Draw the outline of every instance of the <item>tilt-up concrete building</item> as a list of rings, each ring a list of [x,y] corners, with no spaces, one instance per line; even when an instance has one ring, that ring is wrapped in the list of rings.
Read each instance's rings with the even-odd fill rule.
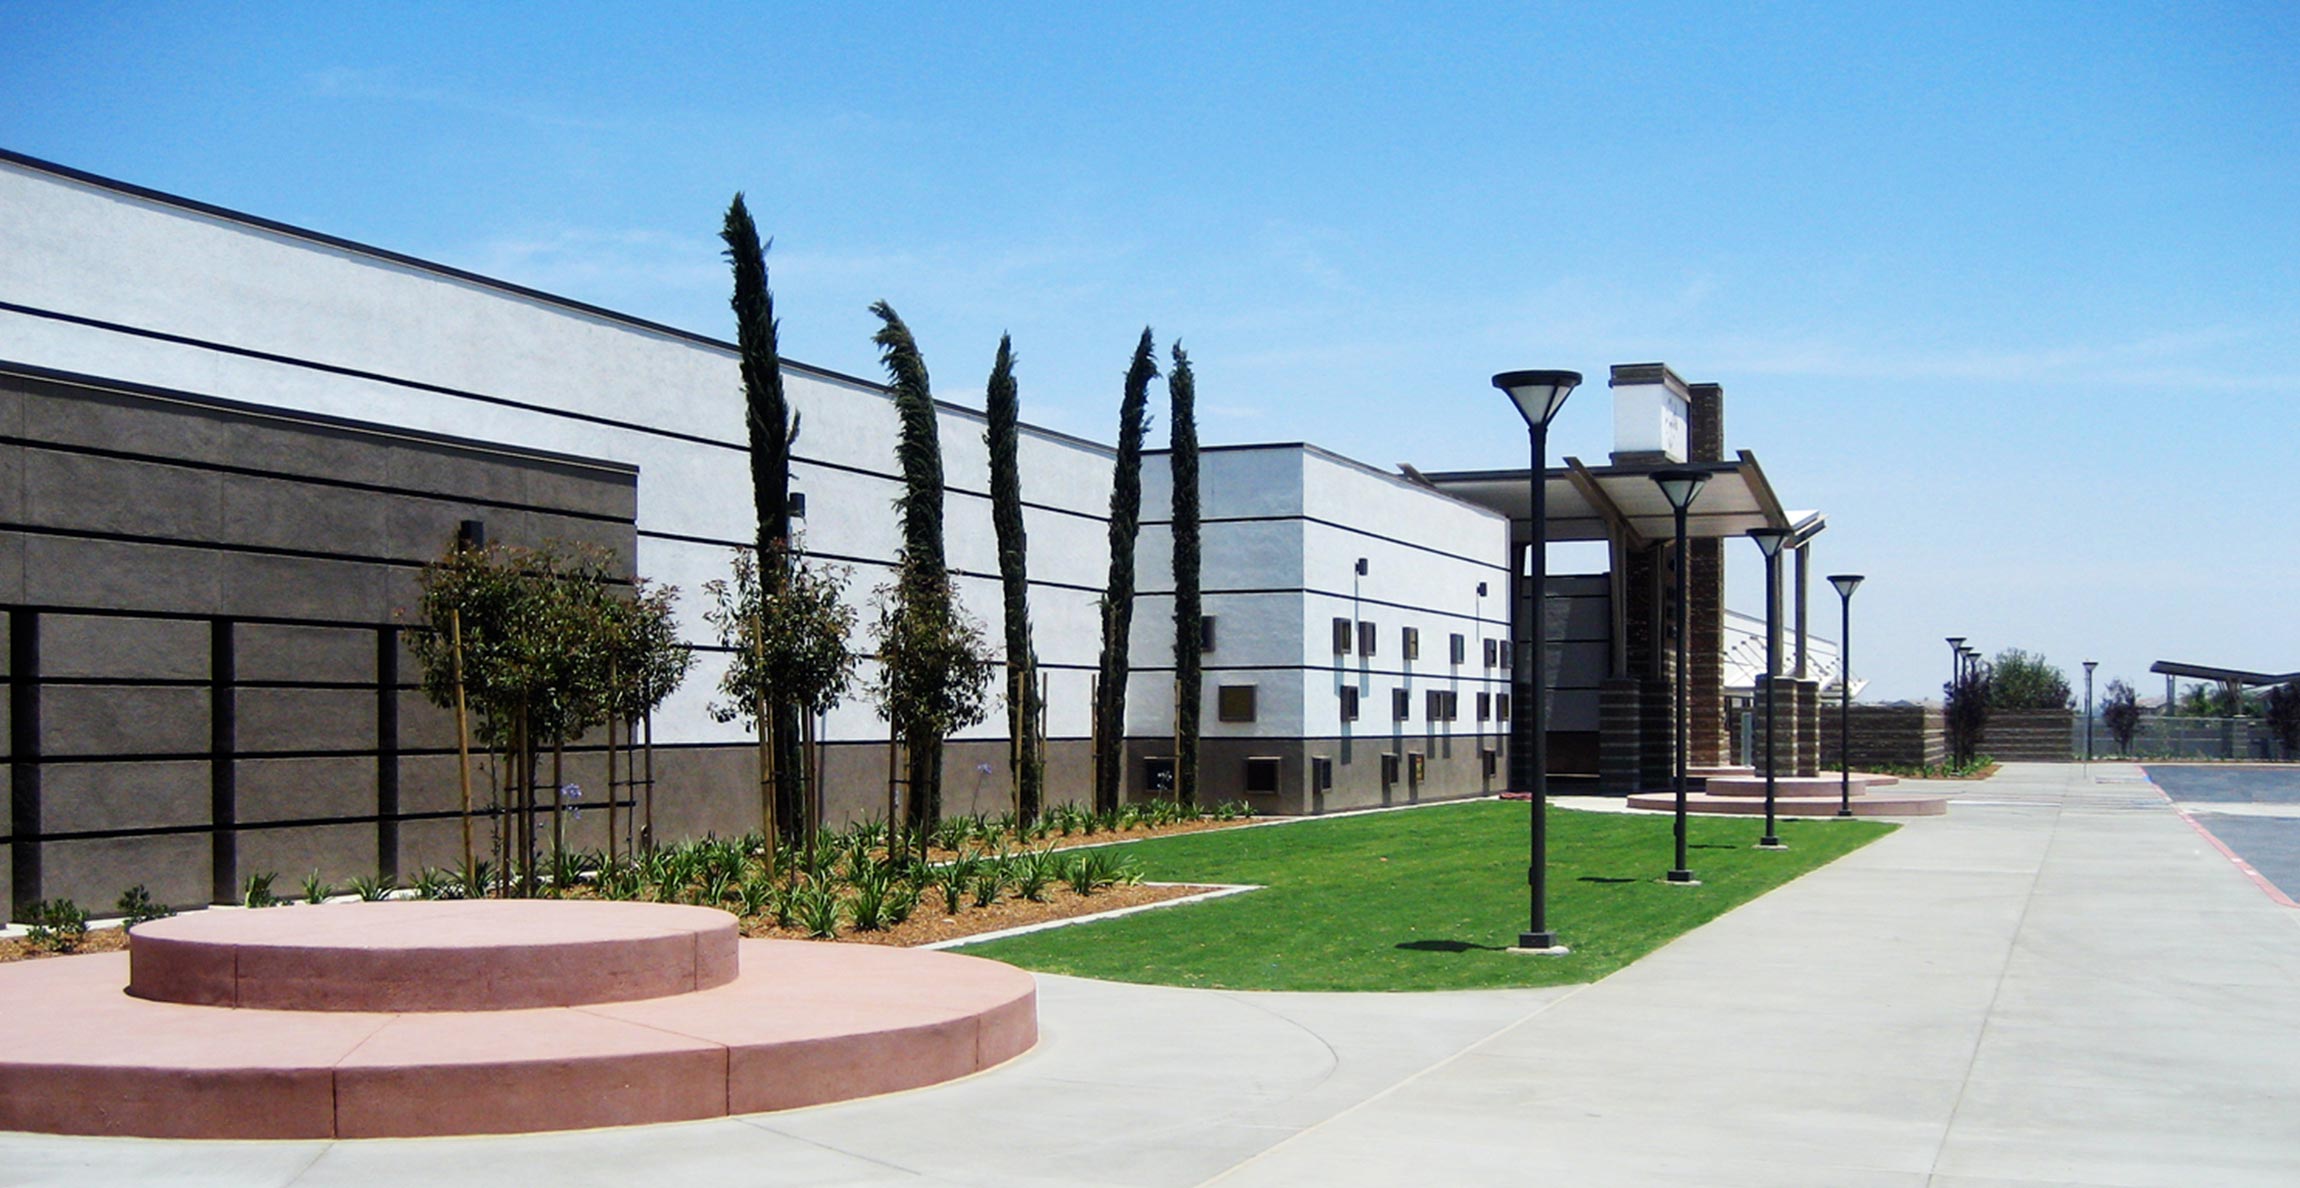
[[[680,629],[699,654],[695,672],[651,718],[652,768],[611,781],[601,738],[571,739],[564,773],[571,844],[604,846],[608,799],[625,827],[644,809],[660,839],[757,827],[756,748],[709,712],[727,658],[701,612],[753,525],[736,351],[729,342],[370,246],[0,151],[0,645],[8,697],[0,903],[64,896],[101,906],[137,882],[171,904],[229,900],[251,874],[399,877],[457,860],[460,822],[452,718],[422,697],[412,654],[414,576],[474,520],[497,542],[577,541],[608,548],[631,573],[681,588]],[[1524,472],[1416,476],[1377,469],[1305,444],[1210,446],[1202,458],[1205,796],[1304,814],[1500,791],[1530,631],[1523,606]],[[1663,532],[1646,477],[1667,445],[1550,472],[1551,538],[1614,541],[1609,574],[1558,581],[1550,612],[1556,767],[1625,791],[1666,770]],[[1026,426],[1020,446],[1035,644],[1046,681],[1050,794],[1076,800],[1086,790],[1112,455],[1103,444]],[[806,426],[793,458],[808,555],[844,568],[858,609],[893,573],[896,415],[881,384],[786,360],[786,387]],[[1146,460],[1126,743],[1129,793],[1151,795],[1171,770],[1174,699],[1166,467],[1156,452]],[[1721,395],[1652,366],[1616,372],[1615,399],[1680,398],[1693,428],[1689,458],[1718,472],[1695,519],[1709,538],[1760,523],[1810,532],[1820,521],[1786,514],[1750,456],[1722,453]],[[959,596],[997,640],[1000,600],[981,413],[941,402],[949,558]],[[833,823],[885,814],[890,780],[885,726],[859,693],[823,721],[826,818]],[[1696,761],[1725,756],[1720,542],[1694,547]],[[1010,802],[1002,707],[954,739],[946,757],[946,811],[998,813]]]

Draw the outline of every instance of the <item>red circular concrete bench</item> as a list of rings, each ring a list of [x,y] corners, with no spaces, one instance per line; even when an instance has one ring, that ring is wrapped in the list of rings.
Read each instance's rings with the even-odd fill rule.
[[[1037,1040],[1034,979],[1021,969],[955,954],[855,944],[736,940],[732,977],[705,988],[583,1005],[407,1010],[276,1009],[152,1000],[120,992],[155,935],[238,939],[220,952],[263,954],[256,963],[316,949],[324,964],[341,953],[391,948],[367,944],[446,904],[387,903],[219,912],[142,925],[131,934],[131,952],[0,964],[0,1008],[9,1020],[8,1042],[0,1047],[0,1130],[174,1138],[297,1139],[508,1133],[671,1121],[802,1107],[935,1084],[996,1066],[1029,1050]],[[538,934],[554,935],[565,953],[583,950],[559,933],[598,906],[638,908],[696,939],[718,935],[693,917],[733,918],[705,909],[544,901],[474,901],[458,960],[485,969],[483,932],[497,928],[498,948],[523,963]],[[246,979],[244,970],[230,985],[298,986],[306,1001],[317,980]],[[257,944],[271,931],[300,938],[297,948]],[[619,941],[646,933],[624,919],[611,925]],[[465,990],[464,1000],[494,1005],[496,995]],[[402,944],[407,952],[437,952],[443,946]]]
[[[183,1004],[314,1011],[476,1011],[630,1001],[709,989],[735,980],[739,936],[735,917],[714,909],[628,902],[513,900],[505,901],[379,901],[251,911],[204,911],[139,925],[131,937],[129,993],[140,998]]]

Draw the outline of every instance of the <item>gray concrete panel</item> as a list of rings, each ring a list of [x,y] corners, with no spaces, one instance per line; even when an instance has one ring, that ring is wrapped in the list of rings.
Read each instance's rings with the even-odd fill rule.
[[[341,888],[353,877],[378,875],[376,829],[372,823],[271,829],[244,829],[239,832],[238,850],[241,879],[255,873],[278,872],[273,891],[284,898],[294,895],[297,885],[315,868],[329,882]]]
[[[42,528],[148,536],[202,542],[222,539],[219,495],[222,478],[214,472],[106,457],[29,450],[23,458],[22,511],[25,523]]]
[[[394,497],[277,478],[236,475],[222,475],[218,493],[220,513],[219,539],[238,545],[325,552],[370,557],[391,555],[385,529],[385,508]]]
[[[278,751],[332,750],[373,750],[377,738],[374,694],[363,690],[269,689],[236,689],[237,719],[237,749],[242,753]]]
[[[134,610],[156,610],[208,614],[218,611],[222,587],[222,556],[208,549],[186,546],[158,545],[5,533],[0,540],[21,551],[20,569],[22,600],[38,604]]]
[[[209,693],[202,688],[119,686],[49,686],[42,689],[41,736],[44,756],[206,752],[210,743]]]
[[[245,681],[365,682],[375,680],[376,633],[370,629],[313,627],[250,623],[235,625],[235,662],[238,679]]]
[[[210,628],[206,621],[48,614],[41,619],[40,662],[43,677],[84,677],[173,680],[206,680],[210,674]]]
[[[377,807],[376,760],[370,756],[291,759],[242,759],[235,762],[236,816],[240,823],[374,815]]]
[[[145,885],[155,900],[180,907],[204,904],[209,900],[209,836],[203,833],[48,842],[41,847],[43,893],[46,898],[70,898],[94,915],[110,915],[120,894],[138,883]]]
[[[235,553],[223,558],[218,580],[219,600],[226,614],[379,623],[388,621],[393,607],[385,601],[382,578],[374,565],[348,561]]]
[[[41,771],[42,828],[45,833],[88,832],[207,824],[211,816],[211,771],[205,760],[132,763],[46,763]]]

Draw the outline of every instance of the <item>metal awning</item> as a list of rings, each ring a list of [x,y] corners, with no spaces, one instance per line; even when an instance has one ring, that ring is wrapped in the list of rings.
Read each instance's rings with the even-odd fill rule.
[[[1739,536],[1754,528],[1775,528],[1793,533],[1798,544],[1825,528],[1827,520],[1817,511],[1784,510],[1752,453],[1741,450],[1735,460],[1723,462],[1589,466],[1572,457],[1546,474],[1547,539],[1551,541],[1620,541],[1631,546],[1674,538],[1674,514],[1651,476],[1660,470],[1700,470],[1711,475],[1688,512],[1688,535],[1698,539]],[[1419,479],[1444,493],[1507,515],[1514,522],[1528,521],[1532,512],[1529,469],[1419,473]]]
[[[2159,661],[2151,665],[2150,673],[2236,685],[2253,686],[2279,685],[2300,679],[2300,672],[2273,674],[2169,661]]]

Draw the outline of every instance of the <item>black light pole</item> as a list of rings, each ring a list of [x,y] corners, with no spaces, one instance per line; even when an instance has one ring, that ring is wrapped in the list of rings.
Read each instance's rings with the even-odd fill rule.
[[[1849,800],[1850,776],[1849,724],[1850,720],[1850,608],[1850,598],[1864,579],[1864,575],[1852,574],[1829,575],[1827,580],[1841,596],[1842,609],[1839,671],[1841,696],[1840,721],[1840,817],[1852,817]]]
[[[1530,794],[1529,927],[1519,936],[1518,951],[1561,954],[1564,950],[1546,924],[1546,754],[1547,708],[1542,695],[1546,681],[1546,437],[1550,423],[1582,378],[1579,372],[1556,370],[1526,370],[1496,374],[1491,383],[1508,395],[1528,425],[1531,444],[1528,613],[1517,621],[1529,624],[1530,664],[1519,666],[1512,726],[1511,762],[1513,787],[1526,789]]]
[[[2083,662],[2086,684],[2085,707],[2086,712],[2085,731],[2085,758],[2087,763],[2092,761],[2094,753],[2093,726],[2094,702],[2093,697],[2094,677],[2097,661],[2088,660]]]
[[[1780,584],[1779,556],[1790,533],[1783,529],[1761,528],[1749,530],[1748,534],[1760,547],[1766,562],[1766,588],[1767,669],[1765,683],[1766,762],[1765,781],[1765,832],[1757,847],[1764,849],[1786,849],[1777,836],[1776,819],[1777,773],[1776,768],[1776,731],[1777,684],[1780,668],[1779,644]]]
[[[1952,688],[1961,685],[1964,674],[1964,651],[1965,637],[1946,637],[1946,641],[1952,650]]]
[[[1703,470],[1664,470],[1651,475],[1673,510],[1675,527],[1675,607],[1676,661],[1674,712],[1675,719],[1674,820],[1675,864],[1665,877],[1668,883],[1686,885],[1698,883],[1688,867],[1687,814],[1689,689],[1688,682],[1688,645],[1689,627],[1687,546],[1689,509],[1710,476]]]

